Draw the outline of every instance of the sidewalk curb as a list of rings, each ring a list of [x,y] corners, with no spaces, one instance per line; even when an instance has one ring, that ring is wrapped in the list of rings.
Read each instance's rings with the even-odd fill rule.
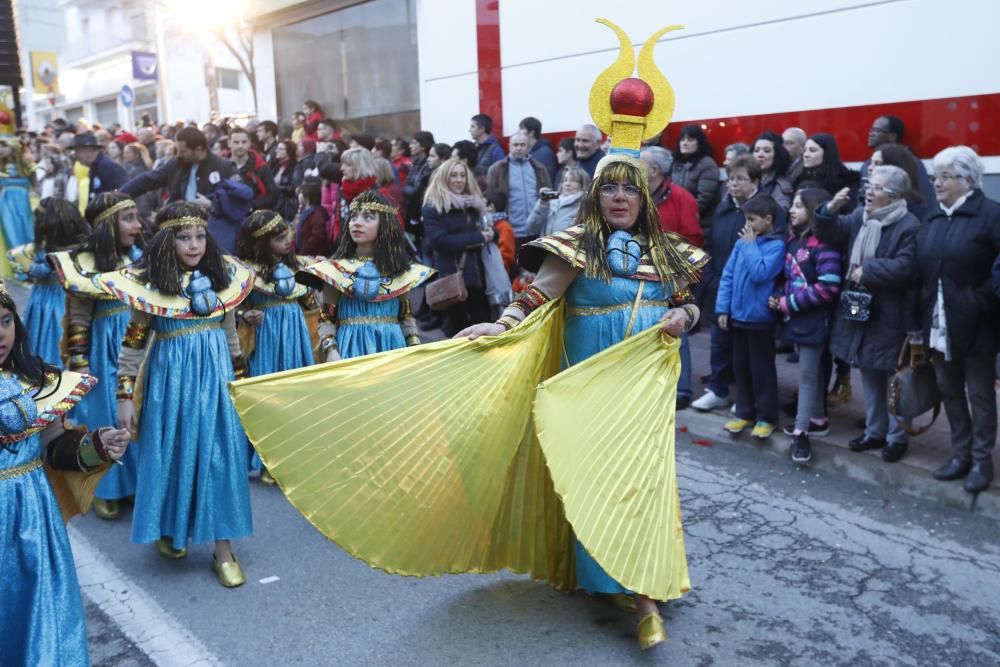
[[[995,482],[986,492],[980,493],[973,504],[973,497],[964,491],[961,481],[947,482],[937,481],[925,470],[907,464],[905,458],[894,464],[883,462],[878,452],[856,453],[826,438],[811,437],[813,459],[806,467],[840,473],[860,482],[888,489],[895,489],[904,495],[934,502],[961,511],[972,512],[1000,523],[1000,493]],[[724,446],[749,446],[784,460],[791,468],[800,467],[789,459],[790,439],[779,431],[764,441],[751,440],[749,435],[733,436],[722,429],[729,413],[699,412],[689,408],[676,413],[677,428],[685,427],[690,438],[707,438]]]

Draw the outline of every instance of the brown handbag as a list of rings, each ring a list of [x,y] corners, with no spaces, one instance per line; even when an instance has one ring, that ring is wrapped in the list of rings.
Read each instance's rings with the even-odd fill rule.
[[[908,340],[903,343],[897,363],[897,372],[889,379],[888,396],[888,411],[897,421],[902,429],[911,436],[918,436],[929,430],[939,415],[941,408],[941,400],[932,363],[927,359],[923,345],[911,344]],[[912,426],[911,420],[929,411],[933,411],[930,422],[919,428]]]
[[[465,302],[468,298],[468,292],[464,280],[464,269],[467,253],[463,252],[455,273],[440,277],[425,287],[425,297],[428,307],[436,311],[445,311],[458,304]]]

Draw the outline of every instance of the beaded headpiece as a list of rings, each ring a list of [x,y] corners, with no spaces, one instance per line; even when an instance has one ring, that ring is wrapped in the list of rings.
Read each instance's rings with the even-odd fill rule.
[[[375,211],[395,216],[398,213],[396,207],[372,201],[359,202],[356,200],[351,203],[349,210],[350,210],[351,215],[359,211]]]
[[[167,220],[160,224],[158,228],[160,230],[170,229],[191,226],[196,226],[207,227],[207,221],[201,217],[195,216],[183,216],[183,217]]]
[[[135,202],[129,198],[113,205],[96,216],[94,222],[95,227],[121,211],[131,208],[136,208],[137,206]]]
[[[277,215],[251,234],[252,238],[259,239],[276,230],[283,224],[287,224],[283,217],[279,215]]]
[[[11,298],[3,280],[0,280],[0,295],[5,296],[3,297]]]

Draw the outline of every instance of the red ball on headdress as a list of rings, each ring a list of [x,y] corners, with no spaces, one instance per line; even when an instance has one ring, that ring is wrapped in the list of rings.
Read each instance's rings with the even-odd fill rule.
[[[11,123],[12,119],[11,115],[5,111],[0,111],[0,125],[6,125]]]
[[[614,88],[610,97],[610,103],[613,113],[622,115],[639,116],[646,116],[652,109],[654,102],[654,95],[652,90],[646,82],[639,78],[631,77],[619,82]]]

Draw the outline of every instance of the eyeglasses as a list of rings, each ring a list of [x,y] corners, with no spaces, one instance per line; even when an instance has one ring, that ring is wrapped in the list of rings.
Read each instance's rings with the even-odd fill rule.
[[[945,172],[946,173],[936,173],[932,176],[932,180],[936,181],[941,180],[939,181],[955,180],[959,179],[959,176]]]
[[[730,176],[728,179],[729,182],[736,183],[749,183],[753,181],[749,177],[740,175]]]
[[[600,186],[599,191],[600,195],[609,198],[616,196],[620,187],[626,197],[630,199],[635,199],[639,197],[642,191],[638,187],[628,184],[621,185],[613,183],[608,183]]]
[[[897,194],[896,192],[879,184],[868,183],[865,187],[870,191],[877,194],[882,193]]]

